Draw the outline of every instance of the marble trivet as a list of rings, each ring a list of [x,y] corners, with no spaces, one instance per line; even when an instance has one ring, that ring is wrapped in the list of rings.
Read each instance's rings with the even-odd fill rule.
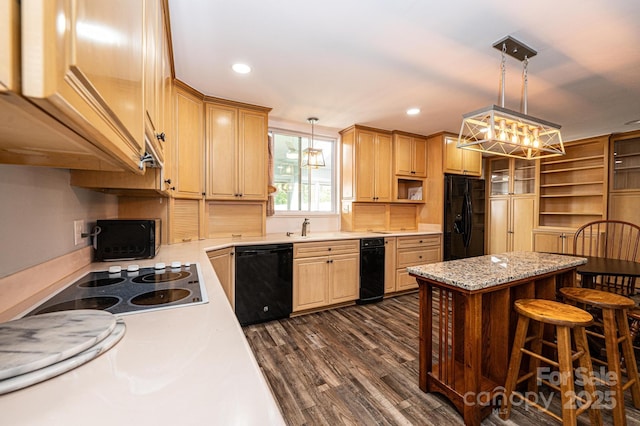
[[[70,310],[27,317],[0,324],[0,380],[30,372],[58,362],[84,351],[102,340],[112,332],[116,323],[116,317],[109,312],[94,310]]]
[[[95,358],[108,350],[121,340],[125,333],[126,329],[125,322],[121,319],[117,319],[115,326],[111,333],[105,338],[88,349],[69,358],[43,368],[3,380],[0,380],[0,395],[24,388],[41,382],[59,375],[82,365]]]

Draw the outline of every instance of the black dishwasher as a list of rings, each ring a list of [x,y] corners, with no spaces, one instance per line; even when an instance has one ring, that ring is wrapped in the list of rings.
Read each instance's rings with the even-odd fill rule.
[[[292,270],[293,244],[267,244],[269,245],[239,246],[235,248],[235,313],[241,325],[248,325],[288,317],[292,311]]]
[[[360,297],[356,303],[361,304],[371,303],[379,301],[383,299],[384,293],[385,260],[385,245],[384,238],[368,238],[360,240]]]

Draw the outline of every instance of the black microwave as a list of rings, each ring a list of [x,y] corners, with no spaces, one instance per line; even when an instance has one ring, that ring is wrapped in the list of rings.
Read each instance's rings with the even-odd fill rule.
[[[96,261],[141,259],[152,258],[158,253],[161,242],[161,223],[160,219],[121,219],[116,220],[97,220],[95,231],[96,234],[94,244]]]

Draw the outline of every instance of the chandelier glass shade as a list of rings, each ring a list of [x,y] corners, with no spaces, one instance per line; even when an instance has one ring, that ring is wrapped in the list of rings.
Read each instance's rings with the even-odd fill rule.
[[[527,67],[529,58],[535,56],[536,52],[518,41],[509,36],[494,44],[495,48],[501,49],[502,53],[501,72],[501,106],[493,105],[463,115],[463,119],[457,144],[457,148],[479,151],[488,154],[532,160],[542,158],[564,155],[565,151],[560,130],[561,126],[532,116],[527,114]],[[517,112],[504,107],[505,62],[505,53],[523,62],[523,112]]]
[[[313,147],[314,139],[314,125],[318,120],[319,118],[311,117],[306,120],[312,125],[312,130],[310,142],[309,147],[303,150],[302,167],[317,168],[321,167],[325,167],[325,162],[322,150]]]

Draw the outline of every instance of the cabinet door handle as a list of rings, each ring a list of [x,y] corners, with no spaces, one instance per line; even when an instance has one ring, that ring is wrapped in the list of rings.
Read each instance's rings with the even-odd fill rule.
[[[164,132],[163,132],[156,134],[156,138],[159,140],[163,141],[164,143],[165,139],[165,135],[166,136]]]
[[[330,247],[329,246],[328,251],[331,251],[333,249]]]

